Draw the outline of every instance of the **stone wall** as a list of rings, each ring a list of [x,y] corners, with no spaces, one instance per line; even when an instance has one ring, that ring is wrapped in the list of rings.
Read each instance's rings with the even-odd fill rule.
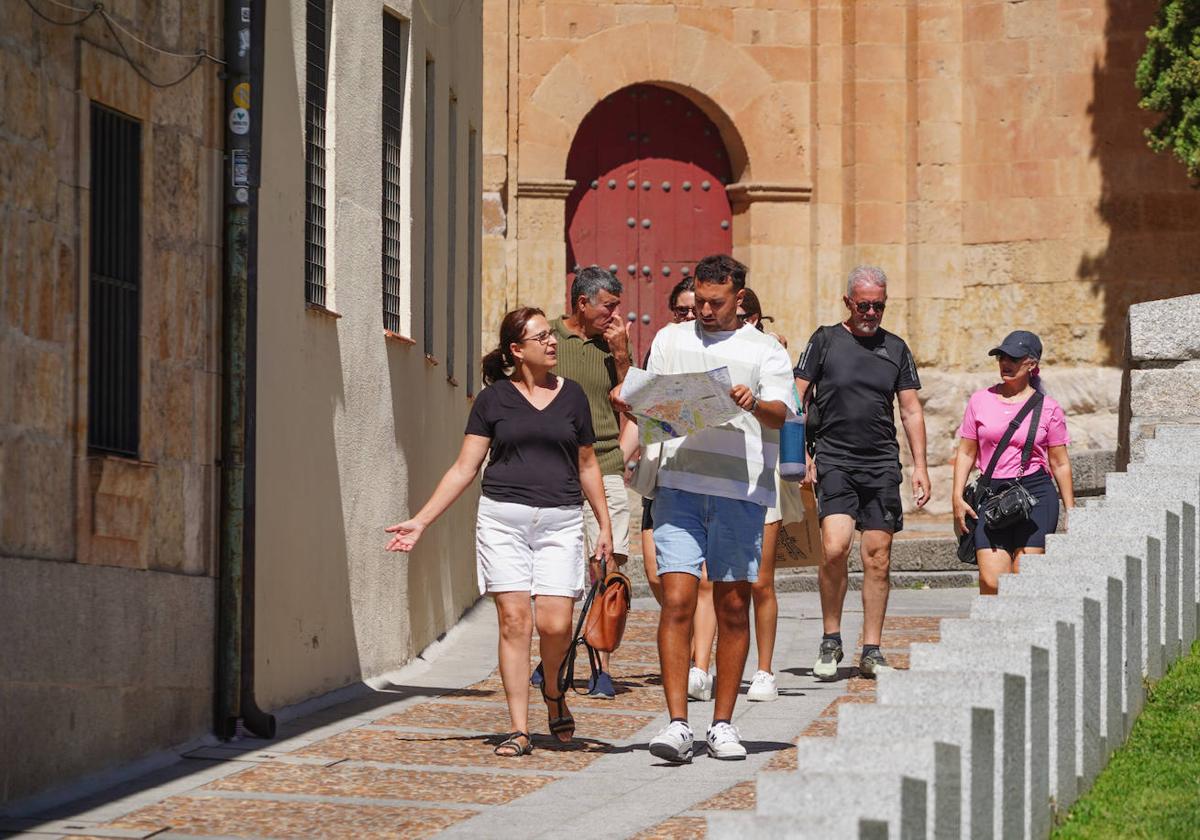
[[[211,723],[213,599],[216,554],[220,253],[221,89],[216,66],[206,61],[182,84],[162,90],[151,87],[128,65],[99,16],[77,27],[48,25],[22,3],[5,4],[0,44],[0,304],[0,567],[0,638],[8,639],[0,673],[0,802],[20,798],[45,787],[203,734]],[[123,112],[142,125],[140,395],[140,441],[135,460],[88,452],[88,398],[90,107],[92,101]],[[220,4],[177,2],[105,4],[118,23],[155,47],[191,54],[199,47],[220,55]],[[178,78],[192,59],[171,59],[140,47],[126,34],[123,42],[152,79]],[[48,16],[67,21],[80,16],[40,3]]]
[[[1122,384],[1120,433],[1118,463],[1122,465],[1142,454],[1146,440],[1154,437],[1155,428],[1161,424],[1200,423],[1200,320],[1197,316],[1200,294],[1182,297],[1139,304],[1130,308],[1128,322],[1128,359]]]

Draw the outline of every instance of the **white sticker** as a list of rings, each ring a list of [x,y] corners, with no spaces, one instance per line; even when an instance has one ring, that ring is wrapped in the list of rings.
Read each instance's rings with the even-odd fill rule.
[[[231,132],[237,135],[244,135],[248,133],[250,129],[250,118],[248,110],[241,108],[233,108],[229,113],[229,127]]]
[[[235,198],[238,203],[247,203],[248,199],[248,190],[244,186],[235,190]]]
[[[251,19],[251,11],[249,7],[243,7],[241,10],[241,21],[244,23],[249,23]]]

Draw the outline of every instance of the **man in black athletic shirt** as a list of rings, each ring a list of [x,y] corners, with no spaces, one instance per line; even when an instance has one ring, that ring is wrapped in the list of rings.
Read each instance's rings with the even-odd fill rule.
[[[821,327],[813,334],[794,372],[798,392],[804,395],[810,384],[815,386],[809,400],[817,423],[809,431],[816,441],[806,480],[816,479],[825,561],[818,569],[824,632],[813,674],[823,680],[834,679],[842,657],[841,617],[848,584],[847,561],[855,529],[860,530],[863,570],[863,648],[859,668],[868,678],[889,667],[879,648],[889,592],[890,551],[894,533],[903,529],[899,451],[894,420],[894,396],[899,398],[901,419],[913,459],[913,490],[916,507],[923,507],[930,497],[923,410],[916,391],[921,387],[913,357],[904,340],[880,327],[886,303],[886,274],[875,266],[858,266],[849,274],[844,302],[850,315],[842,324]]]

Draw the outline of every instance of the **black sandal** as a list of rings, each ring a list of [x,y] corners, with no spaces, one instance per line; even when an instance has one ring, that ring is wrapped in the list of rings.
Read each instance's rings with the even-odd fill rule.
[[[503,741],[494,748],[494,754],[498,756],[516,758],[531,754],[533,750],[532,740],[528,733],[518,731],[509,734]],[[523,746],[519,742],[518,738],[525,738],[526,742]]]
[[[557,697],[552,697],[547,694],[545,682],[541,687],[541,691],[544,701],[555,703],[556,707],[556,716],[549,717],[549,730],[561,743],[568,743],[572,740],[575,730],[575,721],[570,712],[566,711],[565,692]],[[558,736],[563,733],[567,733],[566,740]]]

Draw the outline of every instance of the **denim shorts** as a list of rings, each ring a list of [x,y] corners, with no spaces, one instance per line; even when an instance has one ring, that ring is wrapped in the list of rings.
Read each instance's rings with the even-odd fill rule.
[[[659,486],[653,502],[654,536],[658,574],[684,572],[700,578],[702,565],[707,564],[708,579],[715,582],[757,581],[766,508],[753,502],[700,494]]]

